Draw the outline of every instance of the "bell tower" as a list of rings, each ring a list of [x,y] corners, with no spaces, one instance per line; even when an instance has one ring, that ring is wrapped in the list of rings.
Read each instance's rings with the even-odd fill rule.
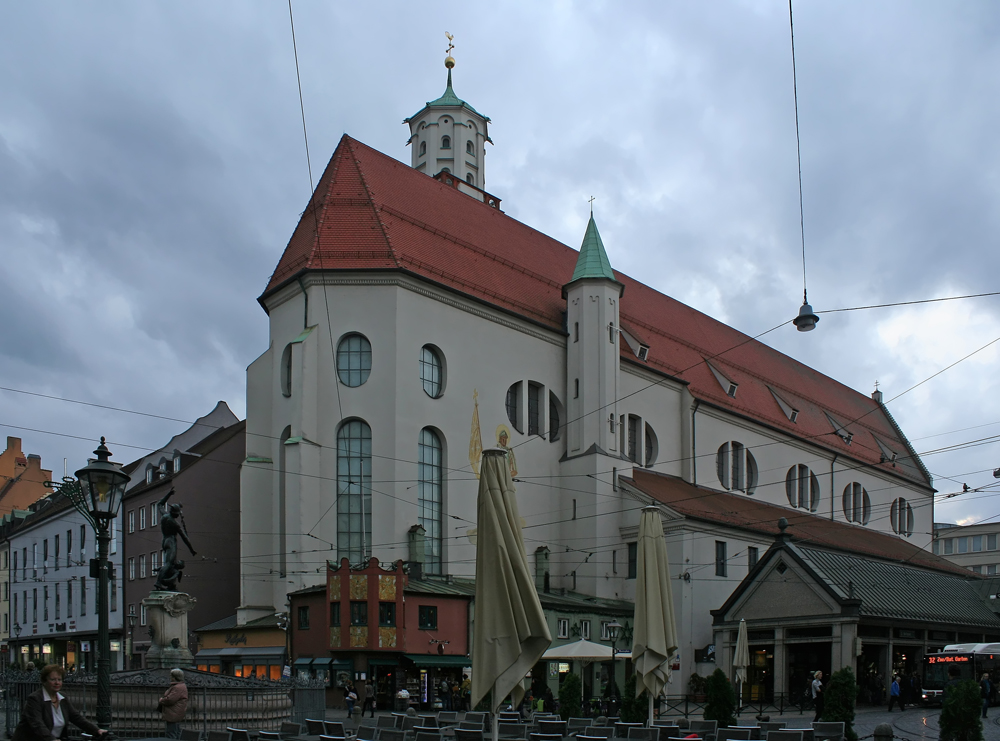
[[[404,119],[410,130],[411,164],[413,168],[433,177],[444,171],[451,173],[460,181],[482,191],[485,187],[485,142],[491,142],[488,133],[489,118],[481,114],[455,94],[452,81],[452,71],[456,64],[451,52],[454,47],[451,34],[447,34],[450,39],[444,66],[448,69],[446,88],[443,95],[434,101],[427,102],[423,108],[411,117]]]

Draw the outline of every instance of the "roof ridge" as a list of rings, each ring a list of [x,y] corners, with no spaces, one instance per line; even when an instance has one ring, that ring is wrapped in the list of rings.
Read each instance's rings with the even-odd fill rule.
[[[351,154],[351,158],[357,169],[360,180],[368,199],[368,203],[379,226],[382,236],[385,241],[391,255],[393,261],[397,267],[401,267],[400,262],[388,233],[387,227],[381,217],[380,210],[375,203],[375,198],[371,188],[368,183],[363,169],[358,159],[353,146],[357,142],[346,134],[343,137]]]

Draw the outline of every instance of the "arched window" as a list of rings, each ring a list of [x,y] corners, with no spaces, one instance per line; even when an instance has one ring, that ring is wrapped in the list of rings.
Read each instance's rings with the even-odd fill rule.
[[[658,443],[655,434],[649,425],[646,423],[645,428],[644,454],[645,467],[651,467],[655,461],[658,454]]]
[[[520,417],[521,392],[522,382],[518,381],[510,386],[507,392],[505,402],[505,406],[508,419],[512,427],[519,432],[523,433]]]
[[[286,397],[290,397],[292,392],[292,345],[288,343],[283,350],[280,367],[280,381],[281,393]]]
[[[418,521],[425,531],[425,572],[431,574],[442,574],[442,540],[443,518],[442,512],[443,496],[443,451],[441,441],[437,433],[430,428],[423,428],[420,433],[418,447]]]
[[[451,140],[449,136],[446,135],[441,138],[441,149],[451,149]]]
[[[430,345],[426,345],[421,349],[420,358],[420,376],[424,391],[432,398],[438,398],[442,395],[444,386],[444,372],[443,363],[438,350]]]
[[[473,185],[475,184],[473,175],[469,172],[466,177],[466,182]]]
[[[367,338],[357,332],[345,336],[338,345],[337,358],[337,370],[340,381],[347,386],[356,387],[365,383],[370,375],[372,358],[371,345]]]
[[[362,420],[354,419],[343,423],[337,433],[337,536],[338,560],[346,556],[353,565],[363,563],[371,554],[371,427]]]
[[[472,141],[470,139],[466,144],[466,152],[469,154],[475,154],[474,146]]]
[[[723,444],[717,451],[717,472],[720,482],[728,490],[737,490],[749,494],[753,494],[757,483],[757,465],[751,452],[742,444],[733,440]]]
[[[278,464],[279,475],[278,488],[278,520],[277,525],[279,537],[278,547],[279,559],[279,574],[283,579],[287,571],[287,482],[288,478],[287,463],[287,454],[288,446],[284,444],[291,438],[291,426],[286,426],[279,437]]]
[[[421,141],[419,147],[419,156],[423,156],[426,155],[426,141]]]
[[[849,522],[854,522],[863,525],[867,525],[870,518],[871,508],[869,495],[860,483],[854,482],[845,487],[843,494],[843,509],[845,517]]]
[[[554,442],[560,439],[561,429],[561,420],[560,409],[561,405],[554,393],[550,392],[549,395],[549,438],[550,442]]]
[[[895,533],[909,537],[912,535],[914,524],[913,512],[911,506],[902,496],[893,501],[890,511],[890,517],[892,528]]]
[[[821,497],[821,490],[818,479],[814,473],[806,466],[802,464],[790,467],[786,475],[786,492],[790,506],[809,510],[814,512],[818,509]]]

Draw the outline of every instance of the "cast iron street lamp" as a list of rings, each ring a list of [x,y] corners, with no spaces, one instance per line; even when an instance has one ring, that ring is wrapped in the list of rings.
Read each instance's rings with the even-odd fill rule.
[[[61,487],[76,507],[90,522],[95,530],[98,549],[97,559],[91,562],[91,574],[98,577],[98,624],[97,697],[96,714],[97,726],[109,730],[111,723],[110,653],[109,618],[109,570],[108,555],[110,540],[109,528],[119,509],[126,486],[130,479],[118,466],[108,461],[111,455],[102,436],[100,446],[94,452],[98,459],[76,472],[79,487],[67,486]]]
[[[611,678],[613,691],[613,698],[615,702],[615,711],[618,712],[620,703],[620,695],[616,679],[616,654],[617,656],[616,644],[621,630],[623,626],[615,620],[607,624],[607,631],[612,644]]]
[[[19,637],[22,631],[20,624],[15,622],[13,626],[13,631],[15,639],[19,639]],[[21,664],[21,660],[18,654],[12,663]],[[16,651],[20,651],[20,647],[15,641],[14,650]]]
[[[130,668],[134,669],[134,630],[138,617],[134,611],[134,606],[131,606],[131,611],[128,616],[129,633],[128,650],[127,654],[129,659],[129,664]]]

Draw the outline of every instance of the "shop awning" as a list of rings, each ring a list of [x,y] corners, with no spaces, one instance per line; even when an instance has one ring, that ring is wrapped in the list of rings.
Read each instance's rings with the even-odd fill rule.
[[[312,657],[305,658],[301,657],[295,660],[293,664],[293,668],[304,669],[309,668],[312,664],[314,660]]]
[[[413,654],[405,654],[405,658],[411,661],[418,667],[456,667],[461,668],[471,666],[471,658],[464,656],[432,655]]]
[[[332,659],[327,657],[328,658],[317,658],[313,659],[312,664],[312,668],[317,669],[329,669],[333,661]]]
[[[277,660],[286,654],[283,646],[237,646],[222,648],[204,648],[195,655],[195,661],[245,661],[252,663],[258,659],[264,662]]]

